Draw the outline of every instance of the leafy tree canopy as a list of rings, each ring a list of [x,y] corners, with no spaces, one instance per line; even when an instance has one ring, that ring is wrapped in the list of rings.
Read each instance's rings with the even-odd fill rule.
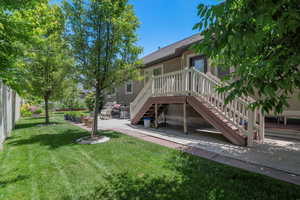
[[[94,121],[93,126],[92,137],[96,133],[98,120],[97,118],[99,110],[102,108],[102,95],[108,90],[129,79],[133,78],[137,71],[135,67],[140,64],[137,58],[142,49],[136,45],[137,39],[136,31],[139,24],[138,20],[134,13],[133,8],[126,0],[103,0],[99,1],[95,0],[74,0],[72,1],[65,1],[64,6],[68,24],[67,34],[76,60],[76,68],[82,83],[88,88],[95,92]]]
[[[20,48],[19,43],[26,43],[31,41],[30,37],[32,34],[31,30],[32,27],[28,20],[25,13],[30,9],[36,6],[38,2],[48,2],[44,0],[2,0],[0,3],[0,78],[8,85],[20,92],[23,85],[20,84],[23,77],[18,65],[17,61],[20,56],[22,56],[22,51]]]
[[[234,67],[236,72],[230,74],[228,78],[230,85],[220,88],[220,92],[229,91],[230,95],[227,98],[227,102],[239,96],[256,96],[256,101],[251,105],[254,107],[262,106],[265,111],[274,111],[281,112],[283,108],[288,106],[288,100],[290,96],[298,93],[300,86],[300,24],[300,7],[299,0],[267,0],[263,1],[255,0],[228,0],[220,4],[211,6],[200,4],[198,7],[200,22],[193,27],[200,30],[204,36],[203,41],[194,47],[199,52],[208,55],[213,61],[214,65],[225,68]]]
[[[27,17],[33,26],[33,39],[31,43],[23,46],[24,52],[24,59],[19,64],[25,76],[26,92],[30,95],[43,99],[45,103],[46,123],[49,123],[48,112],[48,100],[55,100],[59,97],[61,97],[63,82],[68,74],[69,70],[73,64],[73,60],[68,46],[65,41],[63,36],[64,28],[64,17],[60,7],[46,3],[41,3],[35,8],[31,12],[27,12]]]

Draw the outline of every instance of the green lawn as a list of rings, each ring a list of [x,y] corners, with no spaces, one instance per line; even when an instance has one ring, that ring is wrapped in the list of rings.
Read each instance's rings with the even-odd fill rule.
[[[124,200],[131,199],[148,200],[157,199],[161,200],[216,199],[265,199],[269,200],[276,199],[284,200],[289,199],[300,199],[300,187],[286,183],[264,176],[237,169],[196,157],[171,149],[136,139],[119,133],[106,131],[104,134],[112,138],[108,143],[93,145],[83,145],[75,144],[74,140],[88,133],[83,130],[64,122],[61,115],[56,115],[52,121],[56,123],[50,126],[42,126],[43,119],[22,119],[18,124],[11,138],[7,140],[4,149],[0,154],[0,200],[6,200],[39,199],[43,200],[50,199],[56,200],[81,199],[109,199]]]

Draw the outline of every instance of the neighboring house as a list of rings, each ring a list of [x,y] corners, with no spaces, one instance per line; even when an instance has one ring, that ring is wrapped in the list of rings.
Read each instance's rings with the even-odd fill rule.
[[[230,104],[224,105],[224,95],[217,94],[213,87],[220,83],[220,78],[234,69],[226,70],[211,66],[210,61],[203,55],[199,55],[190,50],[190,46],[202,40],[201,34],[197,34],[160,49],[148,55],[143,58],[144,66],[140,72],[144,77],[144,81],[129,81],[124,86],[119,88],[116,93],[116,102],[125,105],[130,105],[131,123],[136,124],[145,117],[152,117],[155,121],[156,126],[162,120],[168,124],[183,126],[185,133],[189,127],[194,127],[213,126],[218,129],[233,143],[241,145],[251,145],[254,139],[262,143],[264,136],[264,117],[260,110],[252,111],[247,109],[247,105],[253,100],[249,97],[245,98],[238,98]],[[300,115],[300,102],[292,97],[290,110],[284,112],[291,115]]]

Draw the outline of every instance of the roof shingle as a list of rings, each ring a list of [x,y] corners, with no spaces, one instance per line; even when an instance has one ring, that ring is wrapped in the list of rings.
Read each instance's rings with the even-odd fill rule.
[[[177,55],[176,54],[176,51],[177,49],[187,47],[203,39],[203,35],[202,37],[200,34],[196,34],[194,35],[179,41],[167,46],[160,49],[142,58],[144,64],[147,65],[148,65],[162,59]]]

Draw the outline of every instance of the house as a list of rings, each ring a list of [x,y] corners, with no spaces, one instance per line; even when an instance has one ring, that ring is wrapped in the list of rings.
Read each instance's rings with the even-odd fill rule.
[[[221,83],[219,78],[229,73],[234,69],[224,70],[212,66],[205,55],[198,55],[193,52],[190,47],[202,39],[201,34],[197,34],[160,49],[148,55],[143,58],[144,66],[141,71],[144,77],[144,81],[130,81],[116,91],[116,99],[118,103],[125,105],[130,105],[131,122],[135,124],[139,123],[144,117],[152,117],[157,127],[160,121],[176,126],[182,126],[185,133],[188,133],[188,128],[195,127],[212,126],[220,130],[225,137],[233,143],[239,145],[252,145],[253,141],[259,142],[263,142],[265,123],[263,114],[259,109],[252,111],[246,107],[254,100],[250,97],[238,98],[229,104],[225,105],[224,100],[226,94],[218,94],[214,88]],[[289,116],[300,115],[300,103],[293,97],[290,102],[291,107],[282,114],[286,117]]]

